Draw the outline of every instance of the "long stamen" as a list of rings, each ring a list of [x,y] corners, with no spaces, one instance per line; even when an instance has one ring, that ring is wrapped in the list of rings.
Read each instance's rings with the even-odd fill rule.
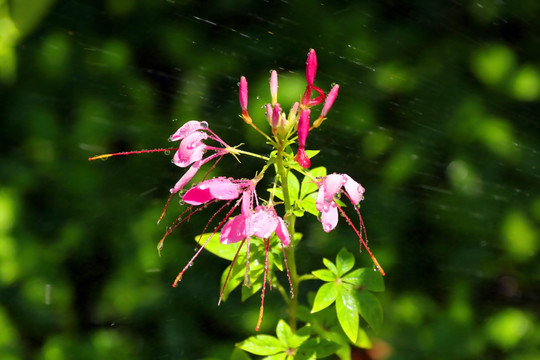
[[[171,194],[168,199],[165,205],[159,218],[157,222],[158,225],[162,219],[163,218],[165,214],[169,204],[174,194]]]
[[[385,277],[385,273],[383,269],[375,257],[370,250],[360,233],[346,214],[342,208],[338,206],[339,207],[337,207],[351,227],[352,227],[354,231],[369,254],[378,271],[380,271],[381,275]]]
[[[121,156],[146,153],[161,152],[172,151],[179,150],[176,148],[165,148],[163,149],[159,149],[141,150],[133,151],[121,152],[106,154],[99,155],[97,156],[91,157],[87,160],[91,161],[99,159],[106,159],[110,157],[117,156]]]
[[[173,283],[172,287],[176,287],[179,281],[181,281],[182,277],[184,273],[192,264],[194,260],[200,253],[213,236],[218,232],[225,223],[230,215],[235,209],[238,205],[239,201],[229,212],[224,218],[218,225],[216,228],[208,238],[201,246],[201,247],[191,259],[188,263],[178,275]],[[201,207],[196,210],[198,211],[203,209],[203,207]]]
[[[183,211],[176,219],[171,225],[167,231],[158,244],[157,247],[159,255],[163,247],[163,244],[167,236],[171,234],[175,229],[185,221],[190,219],[191,216],[195,213],[202,210],[204,208],[197,208],[197,209],[193,211],[193,206],[191,206]],[[190,213],[185,217],[183,216],[188,212]]]
[[[222,300],[226,285],[227,284],[234,265],[236,261],[240,251],[242,247],[246,240],[245,238],[240,245],[231,263],[228,273],[226,277],[222,288],[220,293],[220,297],[218,301],[218,306],[219,306]]]
[[[291,298],[294,298],[294,292],[290,274],[287,260],[286,256],[285,249],[283,246],[281,246],[283,254],[285,264],[288,280],[289,281]]]
[[[255,330],[258,331],[262,322],[264,309],[264,305],[265,293],[267,274],[269,270],[268,262],[269,244],[269,239],[264,240],[266,241],[263,240],[265,245],[265,263],[264,268],[263,283],[262,292],[261,303],[258,320]]]

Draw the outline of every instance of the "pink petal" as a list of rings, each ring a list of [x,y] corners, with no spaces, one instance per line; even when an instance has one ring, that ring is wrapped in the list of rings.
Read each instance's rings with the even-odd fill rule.
[[[358,183],[349,176],[345,174],[343,176],[345,177],[346,181],[344,185],[346,191],[352,201],[354,205],[358,205],[358,203],[362,200],[365,189]]]
[[[325,200],[328,202],[332,201],[346,181],[346,178],[341,174],[334,174],[336,173],[326,176],[323,185],[325,193],[324,194]]]
[[[190,168],[175,185],[170,191],[172,194],[176,193],[182,189],[194,176],[200,168],[201,166],[201,162],[197,160]]]
[[[231,200],[237,198],[240,193],[237,185],[226,178],[221,177],[204,181],[187,191],[183,197],[183,201],[192,205],[200,205],[214,199],[221,200]]]
[[[186,137],[194,132],[198,130],[202,130],[208,128],[208,123],[194,120],[190,121],[189,121],[179,128],[174,134],[170,136],[170,141],[176,141],[184,139]]]
[[[196,131],[192,133],[185,138],[181,142],[178,150],[175,154],[173,158],[174,164],[180,167],[186,167],[195,162],[201,160],[203,156],[206,149],[206,145],[201,142],[209,136],[205,133]]]
[[[278,224],[277,216],[270,210],[264,207],[258,206],[254,211],[249,220],[250,223],[249,230],[246,234],[248,236],[255,236],[260,238],[265,239],[269,238],[275,231]]]
[[[246,218],[251,215],[253,208],[253,191],[249,190],[243,191],[242,198],[241,212]]]
[[[338,221],[338,215],[337,204],[334,202],[332,202],[329,207],[327,211],[325,211],[321,212],[321,221],[323,228],[324,232],[329,232],[333,230],[337,225]]]
[[[290,243],[290,236],[286,225],[284,221],[281,217],[277,217],[278,221],[278,225],[275,230],[276,234],[281,241],[283,246],[287,247]]]
[[[245,234],[246,224],[246,220],[243,215],[239,215],[227,221],[227,223],[223,227],[220,236],[220,242],[223,244],[228,244],[235,243],[242,240],[246,238],[246,232]]]

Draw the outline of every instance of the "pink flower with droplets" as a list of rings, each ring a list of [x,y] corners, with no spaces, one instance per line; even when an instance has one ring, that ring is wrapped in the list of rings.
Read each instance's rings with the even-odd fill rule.
[[[181,141],[178,149],[173,158],[173,163],[178,166],[184,168],[191,165],[190,169],[186,172],[170,191],[173,194],[181,190],[196,174],[202,165],[217,157],[221,157],[229,152],[229,145],[225,143],[222,139],[209,129],[207,122],[189,121],[174,133],[170,138],[171,141]],[[208,139],[214,140],[225,148],[208,146],[202,141]],[[203,157],[207,150],[214,150],[215,153],[203,159]]]
[[[330,232],[335,228],[338,222],[338,206],[334,199],[337,194],[344,188],[348,197],[355,206],[362,200],[365,189],[358,183],[349,176],[345,174],[335,174],[335,173],[325,177],[320,184],[318,194],[316,200],[316,209],[320,212],[322,225],[325,232]]]

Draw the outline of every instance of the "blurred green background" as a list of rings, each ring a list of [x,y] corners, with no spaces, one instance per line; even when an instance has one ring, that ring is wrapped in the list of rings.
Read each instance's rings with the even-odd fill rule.
[[[380,296],[385,312],[385,328],[372,336],[376,347],[365,355],[377,359],[540,359],[540,262],[538,258],[540,214],[539,124],[540,96],[540,2],[464,1],[345,1],[341,2],[117,0],[100,1],[0,0],[0,359],[228,359],[235,343],[254,333],[259,297],[240,303],[238,292],[218,308],[219,276],[227,264],[207,253],[199,257],[178,288],[170,288],[173,279],[193,254],[193,239],[209,216],[201,213],[168,238],[161,258],[154,248],[180,207],[172,203],[165,224],[156,225],[170,188],[184,172],[170,163],[171,155],[140,155],[89,163],[87,157],[102,153],[170,146],[166,139],[186,120],[204,120],[230,144],[246,143],[245,150],[266,152],[266,146],[238,117],[237,81],[242,74],[250,80],[250,113],[264,125],[263,104],[270,99],[267,86],[270,68],[280,73],[280,101],[288,107],[303,91],[305,58],[309,48],[317,49],[319,68],[316,84],[328,92],[333,83],[341,84],[339,96],[324,126],[309,135],[308,148],[323,150],[313,161],[314,166],[326,165],[330,172],[348,173],[368,190],[362,208],[373,250],[386,271],[387,291]],[[343,221],[332,234],[325,234],[314,218],[302,218],[297,224],[306,237],[297,250],[301,273],[321,267],[321,257],[333,259],[341,246],[351,249],[364,266],[372,266],[366,253],[358,254],[358,242]],[[240,165],[231,158],[223,160],[214,174],[252,177],[260,163],[246,158]],[[272,332],[279,317],[286,316],[276,291],[268,295],[263,332]],[[303,300],[316,284],[306,284],[300,296]]]

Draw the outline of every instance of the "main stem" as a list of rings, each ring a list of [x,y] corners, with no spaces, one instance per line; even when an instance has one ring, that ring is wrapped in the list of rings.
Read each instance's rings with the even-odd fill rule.
[[[282,186],[285,210],[285,217],[288,222],[288,231],[292,241],[294,240],[295,230],[295,223],[296,217],[292,212],[289,194],[287,176],[288,175],[283,163],[284,148],[283,143],[280,142],[278,146],[277,153],[276,163],[278,175],[280,177]],[[296,331],[296,320],[298,300],[298,277],[296,265],[294,247],[290,245],[285,251],[286,253],[292,289],[291,299],[288,305],[289,321],[289,325],[293,331]]]

